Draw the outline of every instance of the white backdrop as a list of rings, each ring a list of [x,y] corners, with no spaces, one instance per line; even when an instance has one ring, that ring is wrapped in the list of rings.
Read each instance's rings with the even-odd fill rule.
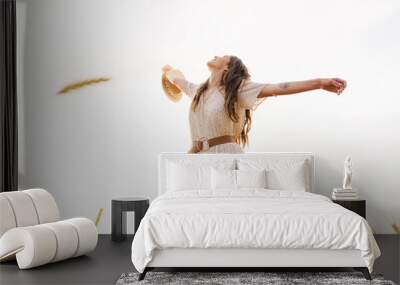
[[[354,162],[354,184],[367,201],[367,218],[374,230],[380,233],[392,233],[391,223],[400,221],[399,167],[400,159],[400,121],[398,83],[400,72],[400,3],[396,1],[222,1],[152,0],[18,0],[18,42],[20,131],[20,188],[44,187],[54,194],[65,217],[82,215],[93,218],[100,207],[105,207],[105,214],[100,225],[100,232],[110,232],[110,199],[115,196],[156,196],[157,154],[162,151],[187,151],[191,147],[188,120],[189,99],[185,98],[175,105],[162,95],[160,83],[160,69],[166,63],[182,69],[189,80],[200,84],[209,74],[205,63],[215,55],[234,54],[240,57],[248,67],[254,81],[269,83],[323,77],[341,77],[348,81],[348,87],[340,97],[322,90],[268,99],[254,112],[249,151],[310,151],[316,154],[318,193],[329,195],[332,188],[341,184],[344,157],[351,154]],[[112,81],[82,89],[63,96],[56,96],[57,91],[68,83],[98,76],[112,76]]]

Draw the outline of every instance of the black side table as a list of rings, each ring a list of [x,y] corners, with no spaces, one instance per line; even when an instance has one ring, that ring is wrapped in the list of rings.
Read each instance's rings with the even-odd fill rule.
[[[122,241],[126,239],[126,211],[134,211],[135,215],[135,234],[140,223],[146,212],[149,206],[149,198],[131,197],[125,197],[123,198],[116,198],[112,199],[112,214],[111,212],[112,220],[112,232],[111,236],[113,241]]]
[[[345,208],[354,212],[366,219],[366,200],[332,200],[333,202],[338,204]]]

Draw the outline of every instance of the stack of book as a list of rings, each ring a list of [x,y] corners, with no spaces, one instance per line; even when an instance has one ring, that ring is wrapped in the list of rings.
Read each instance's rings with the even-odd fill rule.
[[[357,200],[359,199],[358,194],[356,189],[348,189],[338,188],[334,188],[332,194],[332,199],[337,200]]]

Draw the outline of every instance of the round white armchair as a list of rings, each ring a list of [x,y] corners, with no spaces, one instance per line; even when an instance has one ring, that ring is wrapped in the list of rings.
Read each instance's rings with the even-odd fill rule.
[[[98,233],[95,224],[90,220],[86,218],[75,218],[64,220],[60,220],[59,210],[55,201],[51,194],[43,189],[28,189],[30,190],[7,192],[0,193],[0,262],[16,258],[18,265],[20,269],[26,269],[78,256],[83,255],[95,249],[98,239]]]

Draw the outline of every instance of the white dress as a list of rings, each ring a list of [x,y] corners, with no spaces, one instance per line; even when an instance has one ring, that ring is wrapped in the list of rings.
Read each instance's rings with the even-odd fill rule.
[[[189,118],[191,137],[192,140],[198,140],[203,137],[210,138],[226,135],[240,135],[245,122],[245,109],[256,110],[259,104],[264,101],[267,97],[256,98],[266,84],[254,82],[249,79],[244,81],[239,89],[238,98],[236,108],[239,118],[238,122],[233,122],[229,117],[224,108],[225,93],[223,89],[208,89],[201,97],[194,113],[190,105],[189,110]],[[233,142],[212,146],[208,150],[197,153],[244,153],[242,146]],[[193,99],[200,84],[195,84],[186,80],[181,90],[192,99]]]

